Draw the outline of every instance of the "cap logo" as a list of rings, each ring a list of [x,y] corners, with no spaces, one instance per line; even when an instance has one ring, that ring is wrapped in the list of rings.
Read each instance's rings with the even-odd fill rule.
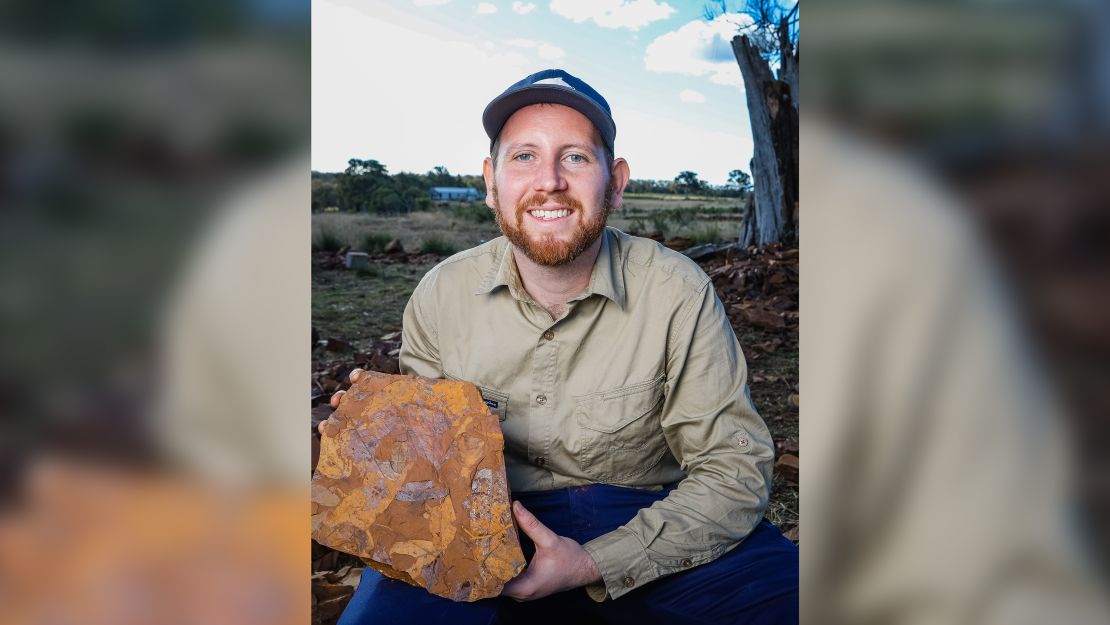
[[[567,84],[562,78],[557,77],[553,77],[536,81],[534,84],[552,84],[562,86],[567,88],[574,89],[571,85]]]

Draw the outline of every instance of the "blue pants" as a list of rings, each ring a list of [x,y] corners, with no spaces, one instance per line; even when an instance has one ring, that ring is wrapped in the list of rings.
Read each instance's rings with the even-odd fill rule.
[[[769,522],[764,519],[741,544],[715,561],[653,581],[615,600],[595,602],[580,588],[525,603],[503,598],[493,598],[470,603],[450,601],[413,586],[386,578],[367,568],[354,595],[340,619],[339,625],[416,624],[446,623],[450,625],[565,624],[585,625],[604,623],[637,625],[693,623],[719,625],[734,624],[769,625],[798,623],[798,550]],[[626,523],[637,511],[664,497],[668,491],[656,492],[600,484],[559,490],[514,493],[515,497],[555,533],[585,543]],[[527,559],[535,552],[532,543],[521,533],[522,547]]]

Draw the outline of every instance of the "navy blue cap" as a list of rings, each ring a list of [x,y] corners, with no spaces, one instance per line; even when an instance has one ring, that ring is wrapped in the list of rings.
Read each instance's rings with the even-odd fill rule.
[[[608,103],[599,93],[582,80],[560,69],[548,69],[533,74],[512,85],[488,104],[482,115],[483,124],[492,144],[511,115],[521,108],[535,103],[556,103],[573,108],[589,119],[599,131],[609,150],[613,151],[616,129]]]

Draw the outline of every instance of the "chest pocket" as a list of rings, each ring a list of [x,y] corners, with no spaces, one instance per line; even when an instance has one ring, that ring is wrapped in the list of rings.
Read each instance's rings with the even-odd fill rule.
[[[508,394],[489,387],[479,385],[475,385],[479,388],[482,399],[492,414],[496,415],[499,421],[502,422],[506,420],[508,413],[508,404],[509,398]],[[444,372],[444,377],[451,380],[460,381],[467,381],[448,373]]]
[[[582,470],[595,479],[609,483],[626,483],[646,474],[660,462],[668,450],[660,422],[663,400],[664,376],[660,376],[654,380],[602,392],[574,397],[575,404],[574,417],[577,423],[577,454]]]

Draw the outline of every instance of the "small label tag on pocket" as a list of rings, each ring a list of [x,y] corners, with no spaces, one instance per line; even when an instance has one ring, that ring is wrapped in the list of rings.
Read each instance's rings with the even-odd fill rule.
[[[498,402],[494,400],[483,398],[484,403],[491,409],[496,410],[499,406]]]

